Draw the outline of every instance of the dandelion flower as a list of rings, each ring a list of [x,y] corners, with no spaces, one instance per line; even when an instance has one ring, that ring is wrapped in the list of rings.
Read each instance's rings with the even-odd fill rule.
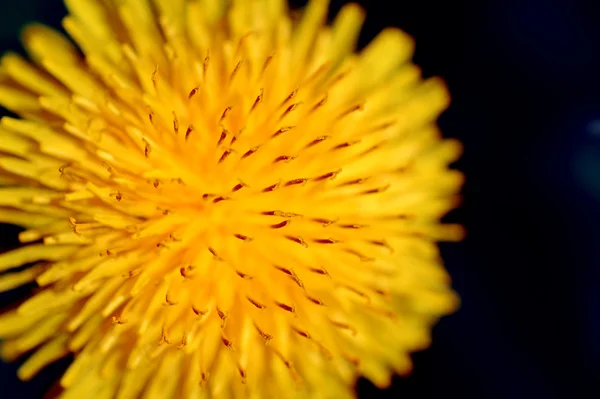
[[[460,239],[461,227],[442,224],[439,219],[457,204],[463,175],[448,168],[461,152],[460,144],[440,137],[434,121],[449,101],[444,84],[438,79],[423,80],[410,60],[413,40],[397,29],[386,29],[360,53],[354,50],[364,13],[351,3],[327,26],[327,0],[312,0],[298,19],[291,17],[284,0],[65,0],[69,11],[63,26],[75,43],[43,25],[26,27],[22,37],[31,62],[15,54],[3,55],[0,70],[0,104],[17,115],[0,121],[0,221],[23,226],[19,248],[0,255],[0,291],[35,282],[39,287],[29,298],[0,316],[3,358],[10,360],[29,355],[17,373],[25,381],[54,360],[73,352],[76,358],[60,380],[63,398],[288,398],[352,398],[354,381],[362,375],[384,388],[393,374],[411,371],[410,352],[427,347],[432,323],[456,308],[458,302],[442,266],[436,241]]]

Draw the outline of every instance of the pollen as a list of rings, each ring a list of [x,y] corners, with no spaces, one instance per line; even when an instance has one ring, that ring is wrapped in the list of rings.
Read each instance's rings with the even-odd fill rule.
[[[28,381],[49,363],[73,353],[74,360],[60,380],[62,398],[353,398],[355,381],[362,375],[380,387],[388,387],[393,375],[411,371],[410,353],[429,346],[431,326],[459,305],[437,248],[437,241],[462,239],[462,227],[441,222],[442,217],[459,203],[463,175],[449,167],[461,154],[460,142],[442,138],[435,121],[450,102],[444,83],[438,78],[424,79],[412,61],[413,40],[399,29],[387,28],[362,50],[355,48],[365,14],[356,4],[345,5],[329,25],[327,0],[312,0],[296,19],[283,0],[65,0],[69,13],[62,23],[70,38],[39,24],[26,27],[22,39],[30,59],[7,53],[0,60],[0,104],[15,115],[0,120],[0,222],[22,226],[19,248],[0,254],[0,292],[34,282],[39,287],[18,305],[0,315],[1,357],[8,361],[25,357],[17,376]]]

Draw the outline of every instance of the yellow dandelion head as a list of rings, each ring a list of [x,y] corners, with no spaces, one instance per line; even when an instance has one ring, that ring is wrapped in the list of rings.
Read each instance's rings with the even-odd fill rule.
[[[459,239],[461,227],[439,223],[442,216],[456,205],[463,176],[447,167],[460,155],[460,144],[440,137],[434,121],[450,100],[440,79],[421,80],[419,69],[410,63],[413,41],[398,29],[386,29],[360,53],[353,51],[364,16],[360,7],[349,3],[327,26],[327,0],[312,0],[297,20],[291,18],[284,0],[65,0],[69,11],[63,26],[77,46],[57,32],[40,25],[29,26],[22,37],[31,62],[11,53],[3,56],[0,68],[0,104],[20,116],[0,120],[0,221],[24,226],[20,248],[0,255],[0,291],[35,281],[40,289],[14,309],[0,316],[3,358],[11,360],[32,352],[17,373],[26,381],[47,364],[72,352],[76,358],[60,381],[64,398],[352,397],[354,380],[362,375],[384,388],[393,374],[410,372],[410,352],[428,346],[431,325],[458,305],[434,242]]]

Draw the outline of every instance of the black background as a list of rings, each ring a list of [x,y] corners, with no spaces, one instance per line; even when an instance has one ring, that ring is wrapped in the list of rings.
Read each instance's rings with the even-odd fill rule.
[[[358,385],[360,398],[600,398],[600,200],[600,2],[573,0],[503,0],[403,1],[360,1],[369,14],[360,40],[365,44],[386,26],[398,26],[417,38],[416,60],[427,76],[441,75],[448,83],[454,101],[439,122],[446,136],[459,138],[465,144],[465,154],[456,166],[467,174],[464,205],[448,217],[467,226],[468,238],[460,244],[442,244],[444,259],[463,302],[459,312],[442,320],[434,331],[433,347],[414,356],[415,370],[409,378],[395,378],[392,388],[380,392],[363,380]],[[57,27],[66,11],[58,0],[4,1],[0,9],[0,51],[19,50],[18,31],[23,24],[35,20]],[[15,377],[16,364],[0,364],[0,398],[40,398],[67,365],[66,360],[52,366],[29,383],[20,383]],[[0,225],[0,248],[16,245],[16,228]],[[21,292],[0,295],[0,303],[5,304]],[[332,11],[337,11],[344,1],[332,1]]]

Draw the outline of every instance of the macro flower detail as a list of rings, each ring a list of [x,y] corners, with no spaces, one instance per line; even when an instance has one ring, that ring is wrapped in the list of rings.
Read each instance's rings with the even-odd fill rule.
[[[3,55],[0,68],[0,104],[18,116],[0,120],[0,222],[21,225],[21,247],[0,255],[0,290],[5,291],[34,281],[39,286],[30,297],[0,316],[1,357],[10,360],[29,355],[17,374],[27,381],[50,363],[73,352],[76,357],[60,381],[63,398],[288,398],[352,398],[354,381],[362,375],[384,388],[394,374],[411,372],[410,353],[428,346],[431,326],[459,304],[440,259],[436,241],[461,239],[462,227],[440,223],[440,218],[458,204],[463,175],[448,167],[462,152],[458,142],[441,138],[434,121],[450,100],[440,79],[422,80],[419,69],[411,63],[412,39],[397,29],[385,29],[361,52],[354,52],[364,12],[350,3],[327,25],[328,1],[311,0],[298,19],[292,18],[284,0],[65,0],[69,11],[63,26],[76,45],[59,33],[39,24],[25,28],[22,39],[31,61],[14,54]]]

